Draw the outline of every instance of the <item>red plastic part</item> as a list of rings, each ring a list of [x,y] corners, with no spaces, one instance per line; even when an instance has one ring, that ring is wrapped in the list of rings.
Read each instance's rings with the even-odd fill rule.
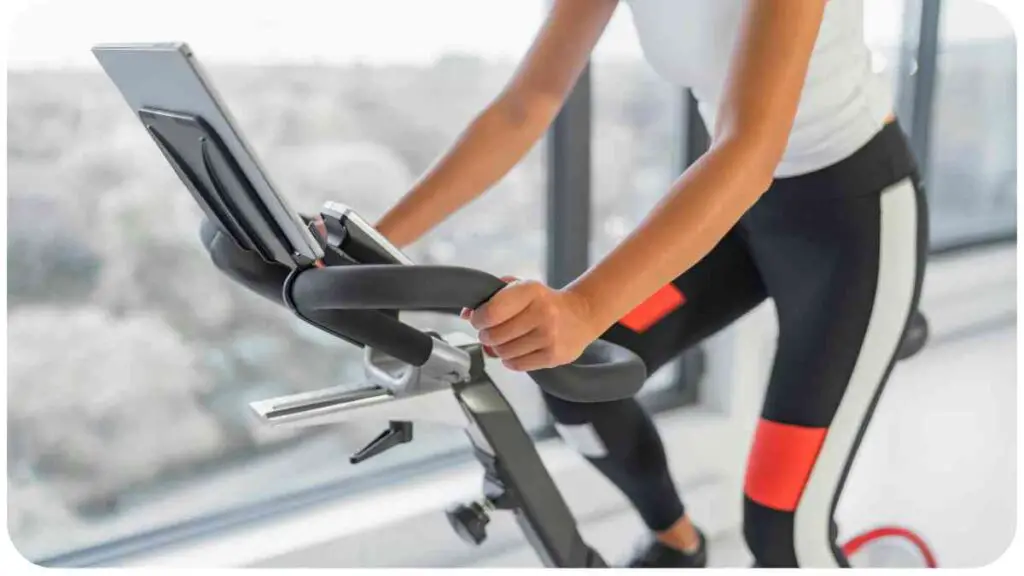
[[[865,545],[872,541],[887,537],[898,537],[910,541],[919,551],[924,559],[927,568],[938,568],[937,562],[934,554],[925,541],[918,535],[912,531],[901,527],[881,527],[861,534],[853,538],[842,546],[843,553],[847,556],[853,555]]]

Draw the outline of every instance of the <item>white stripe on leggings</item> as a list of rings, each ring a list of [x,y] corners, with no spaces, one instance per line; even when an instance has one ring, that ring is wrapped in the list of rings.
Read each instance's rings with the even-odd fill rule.
[[[845,466],[852,453],[856,437],[867,418],[872,400],[898,347],[905,324],[910,314],[917,269],[917,201],[913,183],[908,179],[892,186],[881,195],[880,246],[876,292],[863,342],[846,390],[831,423],[796,510],[794,521],[794,541],[797,560],[801,567],[838,567],[829,536],[832,505]]]
[[[607,450],[596,430],[593,424],[588,423],[572,425],[568,424],[562,424],[556,422],[554,426],[556,430],[562,438],[565,443],[583,456],[593,458],[605,458],[608,454]]]

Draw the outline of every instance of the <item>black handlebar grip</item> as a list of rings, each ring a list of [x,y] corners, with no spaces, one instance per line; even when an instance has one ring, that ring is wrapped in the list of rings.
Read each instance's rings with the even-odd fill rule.
[[[299,303],[295,312],[311,324],[354,345],[371,347],[409,364],[419,366],[426,362],[432,351],[433,343],[430,336],[397,320],[397,315],[383,314],[379,310],[361,309],[319,309]],[[244,250],[208,219],[204,219],[200,229],[201,240],[216,267],[235,281],[261,296],[281,305],[287,305],[285,291],[292,270],[284,265],[265,261],[257,253]],[[294,303],[294,296],[290,294],[286,297]]]
[[[388,309],[414,311],[438,309],[475,308],[488,300],[507,284],[486,272],[468,268],[444,266],[366,265],[352,265],[308,270],[297,278],[293,289],[296,301],[315,308],[350,309]]]
[[[280,305],[284,304],[281,290],[285,280],[292,270],[288,267],[277,263],[269,263],[256,253],[245,250],[238,246],[231,237],[223,232],[218,225],[204,217],[200,227],[200,238],[214,265],[223,273],[257,294]]]
[[[390,316],[374,310],[340,310],[334,309],[320,310],[297,307],[293,310],[308,322],[331,334],[379,351],[408,364],[421,367],[429,358],[433,349],[433,341],[430,336]]]
[[[582,403],[610,402],[632,397],[638,393],[646,381],[646,367],[641,358],[628,349],[605,340],[597,340],[589,345],[575,362],[554,368],[529,372],[530,377],[548,394],[567,401]]]
[[[488,300],[506,285],[503,281],[485,272],[467,268],[443,266],[359,265],[307,270],[295,279],[293,293],[296,302],[314,309],[368,309],[427,310],[477,307]],[[619,400],[636,395],[646,379],[646,367],[639,357],[627,349],[606,341],[598,340],[590,345],[575,363],[554,368],[530,372],[531,378],[549,394],[568,401],[589,403]]]

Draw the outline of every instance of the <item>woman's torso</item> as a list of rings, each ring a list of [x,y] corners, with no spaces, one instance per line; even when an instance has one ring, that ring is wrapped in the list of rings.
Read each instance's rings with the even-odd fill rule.
[[[892,98],[887,85],[871,71],[871,55],[863,36],[863,0],[830,0],[826,9],[787,149],[775,174],[780,178],[814,171],[833,164],[849,156],[876,135],[892,112]],[[699,103],[701,114],[709,128],[713,127],[731,52],[735,43],[743,6],[749,0],[627,0],[645,57],[653,68],[668,81],[691,88]]]

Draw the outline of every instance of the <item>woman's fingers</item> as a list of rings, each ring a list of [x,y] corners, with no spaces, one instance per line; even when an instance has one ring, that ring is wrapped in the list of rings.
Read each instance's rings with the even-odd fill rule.
[[[460,314],[460,318],[464,320],[470,320],[474,311],[473,309],[469,308],[462,308]],[[499,279],[507,284],[520,280],[514,276],[504,276]]]
[[[539,332],[533,331],[503,344],[494,346],[494,352],[500,357],[505,360],[510,360],[525,356],[538,351],[545,347],[546,339]]]
[[[499,325],[480,330],[479,335],[480,342],[488,346],[499,347],[529,333],[537,328],[540,320],[534,306],[528,305],[524,310]]]
[[[509,284],[475,310],[463,310],[461,316],[479,331],[480,342],[487,356],[501,358],[503,364],[511,370],[522,371],[537,370],[556,366],[577,356],[577,343],[573,339],[579,331],[573,322],[575,311],[558,292],[539,282],[524,281],[508,276],[501,279]]]
[[[538,293],[538,284],[530,282],[514,282],[496,293],[489,301],[472,311],[469,319],[473,327],[479,330],[483,330],[500,325],[525,310],[536,297]]]

